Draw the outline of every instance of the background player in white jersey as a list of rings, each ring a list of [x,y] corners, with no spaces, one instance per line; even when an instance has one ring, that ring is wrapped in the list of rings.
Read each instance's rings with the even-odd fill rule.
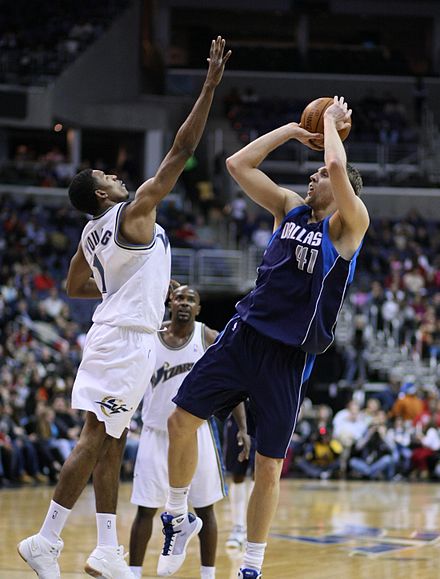
[[[58,558],[63,545],[60,535],[69,514],[92,474],[95,493],[98,535],[97,547],[87,561],[85,569],[91,576],[120,579],[133,577],[124,559],[122,547],[118,547],[116,528],[116,511],[121,457],[125,443],[126,429],[132,415],[140,401],[154,369],[155,357],[154,333],[159,329],[162,321],[170,274],[170,247],[163,229],[156,224],[156,206],[172,189],[201,138],[212,102],[215,89],[222,77],[230,52],[224,54],[225,41],[219,36],[211,45],[207,75],[200,95],[188,117],[178,131],[172,146],[155,175],[140,186],[132,203],[127,203],[128,193],[123,183],[114,175],[107,175],[98,170],[84,170],[74,178],[69,189],[70,202],[80,211],[94,216],[86,226],[77,251],[71,261],[67,279],[67,292],[73,298],[103,298],[93,317],[94,323],[87,336],[83,357],[73,389],[73,407],[87,410],[85,424],[77,445],[64,465],[45,520],[38,534],[23,540],[18,546],[19,554],[42,579],[54,579],[60,577]]]
[[[170,301],[171,321],[164,323],[163,331],[156,334],[156,361],[155,370],[144,398],[142,412],[143,428],[135,466],[132,499],[132,503],[139,507],[132,527],[130,545],[130,568],[137,577],[141,577],[146,548],[152,532],[153,518],[158,508],[165,504],[168,491],[168,470],[167,466],[168,444],[167,419],[176,407],[172,400],[185,377],[204,352],[216,339],[218,332],[195,320],[200,311],[200,297],[196,290],[187,286],[181,286],[173,291]],[[216,425],[214,421],[208,421],[198,430],[199,460],[189,493],[189,499],[204,524],[200,533],[201,579],[211,579],[215,577],[215,561],[217,541],[217,525],[213,505],[225,496],[225,490]]]

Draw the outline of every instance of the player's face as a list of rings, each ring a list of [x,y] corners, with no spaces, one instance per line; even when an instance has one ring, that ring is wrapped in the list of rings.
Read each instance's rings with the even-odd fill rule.
[[[314,209],[324,209],[333,202],[334,198],[333,197],[329,175],[327,168],[325,166],[318,169],[315,173],[311,175],[306,197],[305,202]]]
[[[106,193],[109,199],[117,203],[128,199],[129,194],[124,183],[120,180],[114,175],[107,174],[100,170],[93,170],[92,174],[96,181],[98,186],[98,189]]]
[[[181,286],[173,292],[170,305],[171,307],[171,315],[172,319],[184,323],[194,321],[200,311],[200,301],[199,294],[194,290],[185,286]]]

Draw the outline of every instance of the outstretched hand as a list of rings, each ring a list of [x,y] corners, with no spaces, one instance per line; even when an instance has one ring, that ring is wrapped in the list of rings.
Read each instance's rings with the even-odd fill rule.
[[[206,80],[206,82],[211,83],[215,86],[219,84],[222,78],[226,62],[232,53],[230,49],[224,56],[225,41],[220,35],[216,39],[212,40],[209,58],[207,58],[209,65]]]
[[[331,118],[334,122],[337,130],[340,131],[350,126],[350,118],[352,113],[352,109],[348,109],[348,104],[345,102],[344,97],[335,96],[333,104],[327,108],[324,114],[324,118]]]

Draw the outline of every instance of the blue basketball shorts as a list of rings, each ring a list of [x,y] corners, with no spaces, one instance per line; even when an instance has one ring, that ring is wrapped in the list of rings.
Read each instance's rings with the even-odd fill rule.
[[[315,355],[307,353],[297,348],[283,344],[261,334],[241,320],[240,316],[234,316],[212,346],[210,346],[185,379],[173,401],[178,406],[199,418],[206,419],[213,415],[225,420],[235,406],[249,398],[249,407],[254,425],[250,432],[256,439],[256,450],[262,455],[274,458],[284,458],[297,422],[300,407],[306,392],[306,384],[313,366]]]

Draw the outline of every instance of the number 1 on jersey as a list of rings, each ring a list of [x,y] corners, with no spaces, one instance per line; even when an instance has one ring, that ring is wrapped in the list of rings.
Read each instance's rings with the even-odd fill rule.
[[[102,263],[100,262],[98,258],[95,253],[93,261],[93,266],[97,269],[101,279],[101,284],[102,288],[101,293],[107,293],[105,281],[104,270]]]
[[[318,254],[318,250],[314,249],[310,249],[310,257],[308,257],[309,248],[298,244],[295,251],[295,255],[298,263],[298,268],[303,271],[307,263],[307,270],[306,268],[307,273],[312,274],[314,269]]]

